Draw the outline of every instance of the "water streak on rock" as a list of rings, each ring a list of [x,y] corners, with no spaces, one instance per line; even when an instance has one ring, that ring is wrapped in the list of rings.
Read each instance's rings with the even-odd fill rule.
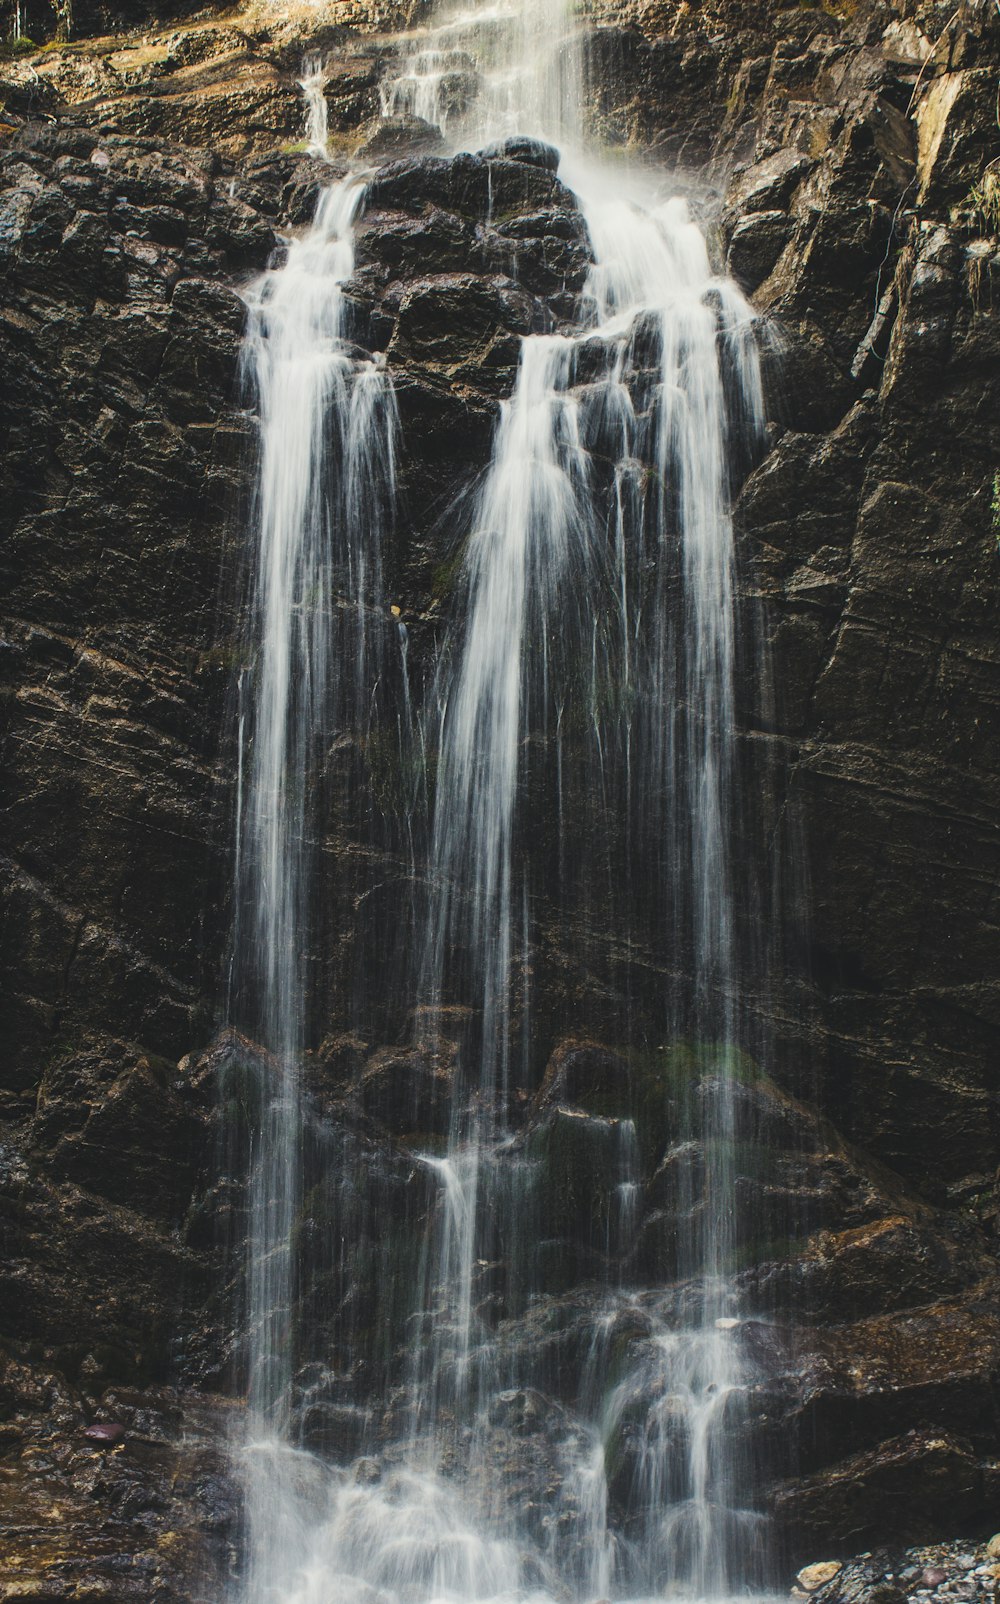
[[[251,1080],[252,1136],[245,1353],[254,1448],[246,1457],[251,1556],[249,1597],[267,1599],[289,1556],[276,1538],[269,1482],[259,1476],[259,1442],[288,1436],[295,1286],[294,1233],[300,1197],[302,1126],[300,1067],[305,1025],[306,953],[317,791],[330,740],[339,727],[362,732],[369,717],[380,652],[381,584],[381,532],[394,478],[395,403],[382,368],[356,359],[345,337],[345,306],[341,288],[353,266],[352,224],[364,187],[350,178],[323,193],[309,233],[291,245],[285,265],[264,275],[251,292],[245,362],[259,408],[260,464],[253,526],[254,560],[250,601],[251,659],[241,679],[239,770],[243,783],[238,818],[236,913],[231,1011],[268,1050],[240,1069]]]

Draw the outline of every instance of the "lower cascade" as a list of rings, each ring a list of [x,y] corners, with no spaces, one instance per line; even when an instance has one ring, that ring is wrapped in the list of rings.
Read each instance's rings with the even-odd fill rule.
[[[734,1153],[751,1142],[740,1094],[760,1051],[753,999],[767,982],[766,941],[747,936],[767,914],[736,742],[736,662],[755,649],[738,601],[729,494],[758,449],[764,427],[757,327],[738,289],[716,273],[688,205],[660,175],[603,167],[582,148],[581,74],[568,13],[559,5],[444,17],[383,84],[383,111],[435,123],[454,144],[552,175],[558,163],[592,261],[582,293],[522,339],[514,392],[501,406],[489,470],[449,511],[456,553],[452,608],[424,684],[410,687],[407,630],[390,605],[383,574],[397,503],[398,418],[389,364],[364,353],[350,299],[355,223],[370,202],[363,175],[329,183],[309,227],[252,292],[246,368],[261,419],[248,648],[238,687],[239,806],[230,1019],[256,1045],[235,1073],[250,1112],[245,1157],[251,1175],[242,1334],[251,1431],[235,1450],[247,1495],[247,1560],[235,1596],[250,1604],[300,1604],[727,1596],[768,1583],[767,1532],[756,1506],[747,1417],[756,1361],[741,1333],[751,1314],[735,1276],[748,1225],[737,1213]],[[334,1132],[304,1083],[303,1059],[315,1051],[317,953],[333,923],[316,847],[331,796],[347,792],[375,830],[363,776],[376,751],[397,775],[396,850],[409,890],[393,926],[392,1005],[407,1022],[403,1058],[430,1067],[389,1162],[358,1130]],[[554,919],[575,965],[594,968],[593,1018],[535,995]],[[323,150],[322,65],[304,68],[311,149]],[[320,1283],[342,1285],[347,1260],[356,1308],[329,1310]],[[612,944],[612,969],[598,978],[594,931]],[[357,984],[356,1017],[385,1006]],[[458,91],[477,75],[481,92],[469,105]],[[640,1191],[659,1206],[640,1216]]]

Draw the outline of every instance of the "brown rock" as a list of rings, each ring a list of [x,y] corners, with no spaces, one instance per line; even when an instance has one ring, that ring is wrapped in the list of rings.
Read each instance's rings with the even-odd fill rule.
[[[806,1593],[810,1593],[830,1582],[838,1573],[841,1569],[841,1563],[836,1561],[815,1562],[802,1568],[797,1574],[796,1582]]]

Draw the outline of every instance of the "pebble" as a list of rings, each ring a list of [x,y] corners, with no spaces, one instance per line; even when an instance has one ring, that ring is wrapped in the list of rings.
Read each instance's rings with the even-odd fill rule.
[[[967,1539],[953,1544],[937,1543],[878,1555],[886,1569],[878,1575],[870,1551],[845,1562],[824,1561],[807,1565],[798,1572],[792,1594],[793,1599],[811,1604],[811,1595],[842,1573],[841,1581],[831,1589],[831,1604],[842,1604],[841,1596],[850,1598],[860,1580],[872,1598],[884,1592],[902,1601],[905,1593],[906,1604],[1000,1604],[1000,1532],[970,1552]]]
[[[119,1423],[98,1423],[85,1428],[83,1434],[88,1441],[98,1446],[113,1446],[121,1442],[125,1435],[125,1428]]]

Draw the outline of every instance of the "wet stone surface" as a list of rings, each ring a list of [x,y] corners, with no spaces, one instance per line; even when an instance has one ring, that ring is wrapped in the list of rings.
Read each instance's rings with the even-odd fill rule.
[[[954,1600],[958,1604],[972,1604],[972,1600],[993,1600],[1000,1580],[1000,1535],[984,1540],[943,1543],[889,1550],[878,1549],[845,1561],[816,1562],[800,1570],[791,1591],[791,1598],[814,1598],[826,1604],[903,1604],[922,1604],[931,1600]]]
[[[797,1006],[774,1023],[775,1059],[741,1097],[739,1290],[756,1312],[737,1337],[755,1361],[760,1484],[801,1561],[989,1529],[997,1502],[997,1164],[995,1087],[998,675],[994,493],[1000,266],[995,228],[969,198],[995,148],[996,36],[983,19],[867,3],[838,12],[709,5],[685,20],[670,4],[604,6],[589,48],[603,129],[708,168],[718,252],[773,320],[784,376],[771,382],[770,453],[738,498],[739,538],[766,621],[779,695],[767,705],[752,673],[740,683],[751,793],[765,746],[781,777],[773,803],[809,859],[810,930],[790,933]],[[218,584],[241,540],[253,422],[238,384],[244,286],[309,219],[332,168],[301,153],[300,34],[261,38],[247,17],[108,48],[48,52],[29,72],[4,63],[0,214],[3,368],[5,863],[0,1441],[0,1599],[191,1602],[195,1577],[228,1572],[238,1517],[215,1390],[233,1384],[230,1294],[218,1248],[246,1228],[240,1176],[219,1174],[216,1118],[247,1119],[246,1085],[269,1072],[258,1048],[241,1045],[246,1078],[226,1077],[232,1046],[211,1041],[224,942],[229,770],[218,758],[237,604]],[[481,472],[524,331],[560,328],[573,315],[590,254],[580,214],[545,149],[526,141],[479,158],[402,151],[374,125],[380,65],[365,39],[328,37],[331,127],[380,163],[361,222],[354,297],[359,348],[388,352],[400,404],[406,513],[389,557],[390,581],[422,662],[449,606],[451,500]],[[489,1424],[518,1502],[540,1526],[559,1481],[574,1387],[599,1333],[642,1378],[655,1324],[683,1319],[689,1292],[669,1285],[703,1153],[687,1151],[673,1115],[675,1072],[622,1060],[613,1033],[568,1042],[551,1029],[518,1135],[542,1174],[548,1296],[528,1302],[500,1251],[477,1269],[477,1311],[514,1367],[528,1354],[540,1386],[513,1389]],[[370,1350],[378,1298],[416,1259],[438,1196],[416,1154],[440,1150],[451,1061],[402,1046],[398,1020],[366,1033],[337,1015],[318,1021],[310,1064],[310,1183],[298,1227],[313,1257],[301,1304],[324,1357]],[[338,1382],[304,1373],[293,1403],[304,1441],[373,1482],[401,1420],[397,1380],[409,1309],[399,1307],[389,1342]],[[970,1540],[853,1559],[813,1595],[828,1604],[990,1598],[1000,1553]],[[574,967],[563,932],[550,930],[533,1001],[543,1022],[568,1007],[597,1011],[593,969]],[[605,1246],[618,1138],[629,1119],[639,1130],[637,1238],[624,1263]],[[405,865],[361,857],[344,831],[330,838],[347,883],[407,884]],[[333,998],[370,960],[346,925]],[[346,1279],[333,1230],[346,1220],[357,1251]],[[641,1288],[609,1309],[602,1282]],[[949,104],[940,144],[930,108]]]

